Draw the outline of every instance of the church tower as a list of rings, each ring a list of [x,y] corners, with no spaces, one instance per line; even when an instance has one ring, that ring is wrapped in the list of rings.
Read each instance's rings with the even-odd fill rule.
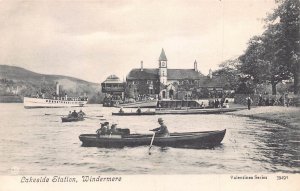
[[[167,83],[167,59],[165,54],[164,49],[162,49],[159,59],[159,75],[160,83],[164,84],[165,86]]]

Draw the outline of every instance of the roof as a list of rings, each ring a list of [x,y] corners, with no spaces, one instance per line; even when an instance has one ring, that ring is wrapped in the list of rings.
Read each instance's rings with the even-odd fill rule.
[[[204,76],[203,75],[193,69],[168,69],[167,72],[167,76],[168,80],[178,80],[191,79],[195,80],[199,79]],[[140,70],[142,69],[132,69],[127,76],[127,79],[132,80],[157,80],[159,77],[158,73],[158,69],[147,69],[147,68],[142,71]]]
[[[169,80],[199,80],[199,86],[202,87],[208,87],[206,88],[213,87],[213,88],[220,87],[224,87],[227,81],[220,76],[213,76],[212,79],[207,76],[205,76],[199,72],[198,72],[193,69],[168,69],[167,74],[168,81]],[[143,69],[143,71],[140,70],[142,69],[132,69],[127,76],[128,81],[129,80],[155,80],[159,79],[158,70],[159,69],[151,69],[147,68],[149,69]]]
[[[121,79],[115,75],[111,75],[109,76],[108,76],[104,82],[101,83],[123,83],[119,80]]]
[[[193,69],[168,69],[167,72],[167,76],[168,80],[180,80],[189,79],[196,80],[200,79],[203,75],[202,74],[198,72]]]
[[[130,80],[135,80],[137,79],[144,80],[142,79],[147,80],[157,80],[159,78],[158,73],[158,69],[154,69],[144,68],[142,72],[141,69],[132,69],[127,76],[127,79]]]
[[[165,54],[164,49],[162,49],[159,59],[159,61],[167,61],[167,58]]]

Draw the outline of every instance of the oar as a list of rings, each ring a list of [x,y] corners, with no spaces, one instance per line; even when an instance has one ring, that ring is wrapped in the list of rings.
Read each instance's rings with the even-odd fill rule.
[[[60,116],[67,116],[65,115],[61,115],[53,114],[49,114],[45,113],[45,115]]]
[[[155,135],[155,133],[154,131],[151,141],[149,148],[149,155],[151,155],[150,149],[151,149],[154,139]]]
[[[99,120],[98,118],[86,117],[82,117],[85,119],[86,119]],[[100,120],[101,120],[101,119],[100,118]]]

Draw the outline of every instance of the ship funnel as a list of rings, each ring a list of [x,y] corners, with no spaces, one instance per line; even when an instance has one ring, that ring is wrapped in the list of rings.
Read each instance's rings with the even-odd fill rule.
[[[58,97],[60,92],[59,91],[59,84],[60,83],[56,82],[56,94]]]

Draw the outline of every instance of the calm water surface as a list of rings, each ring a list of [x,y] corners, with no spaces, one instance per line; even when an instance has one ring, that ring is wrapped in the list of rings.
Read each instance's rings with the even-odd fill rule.
[[[157,120],[158,116],[130,116],[124,117],[111,115],[112,110],[117,112],[117,108],[104,108],[99,105],[89,105],[82,110],[92,117],[84,121],[72,123],[62,123],[59,115],[68,114],[69,108],[49,109],[24,109],[22,104],[0,104],[0,165],[0,175],[9,175],[12,169],[18,168],[20,174],[42,175],[51,174],[180,174],[206,174],[249,173],[271,173],[275,172],[294,173],[300,173],[299,156],[299,131],[258,120],[224,115],[166,115],[162,116],[170,132],[177,132],[228,129],[221,146],[210,149],[185,149],[152,147],[152,155],[148,155],[148,146],[143,146],[134,148],[112,149],[87,147],[82,147],[78,137],[81,133],[93,133],[99,128],[99,124],[103,118],[111,122],[116,122],[121,128],[130,128],[132,133],[149,133],[149,129],[158,127]]]

